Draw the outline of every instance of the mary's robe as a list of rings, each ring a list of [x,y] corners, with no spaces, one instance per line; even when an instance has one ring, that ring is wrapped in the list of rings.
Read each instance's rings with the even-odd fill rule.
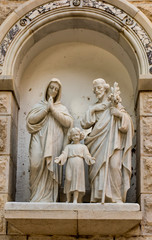
[[[47,113],[47,101],[42,101],[34,107],[29,113],[27,117],[27,127],[28,131],[31,135],[30,148],[29,146],[30,170],[30,178],[31,202],[56,202],[58,194],[58,185],[60,181],[61,176],[59,176],[59,172],[58,167],[54,162],[55,157],[60,155],[62,150],[64,141],[68,130],[68,126],[72,125],[73,120],[65,106],[63,106],[60,102],[54,103],[54,110],[53,114],[50,112]],[[37,114],[41,114],[39,113],[44,113],[45,117],[40,121],[33,124],[30,123],[30,120],[36,118]]]

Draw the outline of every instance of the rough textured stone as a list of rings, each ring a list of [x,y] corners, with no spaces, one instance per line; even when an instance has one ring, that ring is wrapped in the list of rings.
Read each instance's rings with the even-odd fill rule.
[[[2,234],[6,234],[6,223],[4,215],[4,210],[0,211],[0,236]]]
[[[10,137],[9,139],[10,125],[10,119],[11,121],[10,117],[8,117],[0,116],[0,133],[1,131],[0,138],[0,153],[3,154],[7,153],[8,155],[9,151],[8,153],[9,149],[8,150],[9,142]]]
[[[113,237],[105,236],[105,237],[97,235],[96,236],[90,237],[80,237],[77,239],[82,240],[88,240],[86,239],[91,240],[113,240]]]
[[[27,240],[27,236],[12,236],[0,235],[0,240]]]
[[[15,236],[26,235],[16,229],[13,225],[9,224],[7,226],[7,231],[8,235]]]
[[[143,218],[141,226],[142,231],[142,235],[151,235],[152,237],[152,194],[142,194],[141,197],[141,209],[143,213]]]
[[[75,237],[65,236],[31,236],[27,239],[30,240],[76,240],[76,238]]]
[[[9,170],[9,157],[5,156],[0,156],[0,193],[7,193],[8,191],[8,186]]]
[[[0,92],[0,114],[4,114],[9,113],[10,107],[10,96],[11,92],[10,94],[5,92]]]
[[[152,114],[152,92],[141,92],[140,95],[140,115],[145,116],[151,116]]]
[[[0,3],[0,24],[5,20],[8,15],[9,15],[18,7],[23,3],[27,1],[28,0],[23,0],[13,1],[9,0],[11,1],[7,0],[1,0]]]
[[[8,240],[27,240],[29,238],[26,236],[8,236]]]
[[[152,126],[151,121],[152,123],[152,117],[145,117],[141,118],[141,139],[142,137],[141,145],[141,152],[147,154],[152,154]]]
[[[0,156],[0,192],[2,195],[0,195],[0,205],[7,201],[8,200],[12,200],[14,199],[15,191],[15,180],[14,182],[15,176],[15,168],[12,161],[9,156]],[[6,201],[4,199],[1,203],[1,196],[3,198],[4,192],[7,196],[8,193],[9,197],[5,197]]]
[[[126,236],[124,237],[140,236],[141,234],[141,228],[139,224],[137,227],[136,225],[136,227],[132,229],[124,235]]]
[[[8,194],[0,194],[0,210],[3,210],[4,208],[5,203],[11,200]]]
[[[152,236],[145,236],[135,237],[131,237],[127,238],[129,237],[125,237],[121,236],[123,237],[116,237],[115,240],[152,240]]]
[[[152,193],[152,157],[144,157],[143,160],[143,191],[151,191]]]

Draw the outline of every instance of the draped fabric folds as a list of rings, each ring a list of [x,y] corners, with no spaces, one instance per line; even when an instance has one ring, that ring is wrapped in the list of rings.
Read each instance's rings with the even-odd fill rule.
[[[68,144],[65,148],[61,155],[59,157],[60,162],[61,160],[61,165],[65,164],[67,161],[66,168],[66,177],[64,185],[64,193],[68,194],[68,193],[76,191],[79,191],[82,195],[82,197],[85,193],[85,176],[84,161],[89,165],[91,164],[92,158],[86,146],[82,144]]]
[[[58,195],[58,185],[61,179],[61,175],[58,166],[54,162],[55,157],[59,156],[62,151],[65,138],[67,134],[68,128],[65,126],[72,125],[73,120],[65,106],[63,106],[58,100],[54,105],[54,115],[50,112],[47,113],[47,101],[42,101],[36,105],[29,113],[27,117],[27,130],[31,135],[31,139],[29,148],[30,168],[30,178],[31,202],[56,202]],[[42,120],[31,125],[31,118],[35,119],[38,114],[44,115]],[[54,116],[56,115],[58,120]]]
[[[101,110],[92,114],[92,107],[91,105],[81,122],[82,127],[85,129],[92,127],[92,131],[86,138],[85,142],[91,154],[96,160],[94,165],[90,167],[91,194],[91,202],[101,201],[103,190],[104,183],[105,179],[105,166],[107,161],[109,162],[106,189],[106,200],[109,202],[116,202],[121,201],[125,202],[126,198],[126,193],[130,186],[131,168],[131,151],[133,131],[133,126],[132,121],[130,117],[126,111],[125,112],[121,105],[120,110],[122,114],[122,118],[115,117],[111,115],[110,108],[110,102],[106,100],[100,106]]]

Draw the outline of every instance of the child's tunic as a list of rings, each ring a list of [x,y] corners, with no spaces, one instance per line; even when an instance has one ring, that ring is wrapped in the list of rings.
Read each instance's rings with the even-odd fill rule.
[[[92,158],[86,146],[82,144],[70,144],[68,145],[67,145],[62,153],[59,158],[61,161],[62,166],[66,161],[67,159],[66,172],[66,178],[64,186],[64,193],[66,193],[66,194],[70,192],[78,191],[82,193],[85,193],[85,178],[84,159],[89,166],[90,164],[90,160],[91,162]]]

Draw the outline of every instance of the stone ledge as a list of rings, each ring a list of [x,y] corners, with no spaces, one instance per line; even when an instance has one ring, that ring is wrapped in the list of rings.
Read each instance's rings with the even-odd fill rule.
[[[107,235],[122,235],[130,230],[141,222],[142,216],[140,209],[138,204],[102,204],[98,203],[94,204],[87,203],[89,204],[55,203],[28,203],[8,202],[5,206],[5,217],[9,224],[13,225],[17,229],[24,234],[27,235],[35,234],[36,235],[96,235],[97,233],[104,236]]]

